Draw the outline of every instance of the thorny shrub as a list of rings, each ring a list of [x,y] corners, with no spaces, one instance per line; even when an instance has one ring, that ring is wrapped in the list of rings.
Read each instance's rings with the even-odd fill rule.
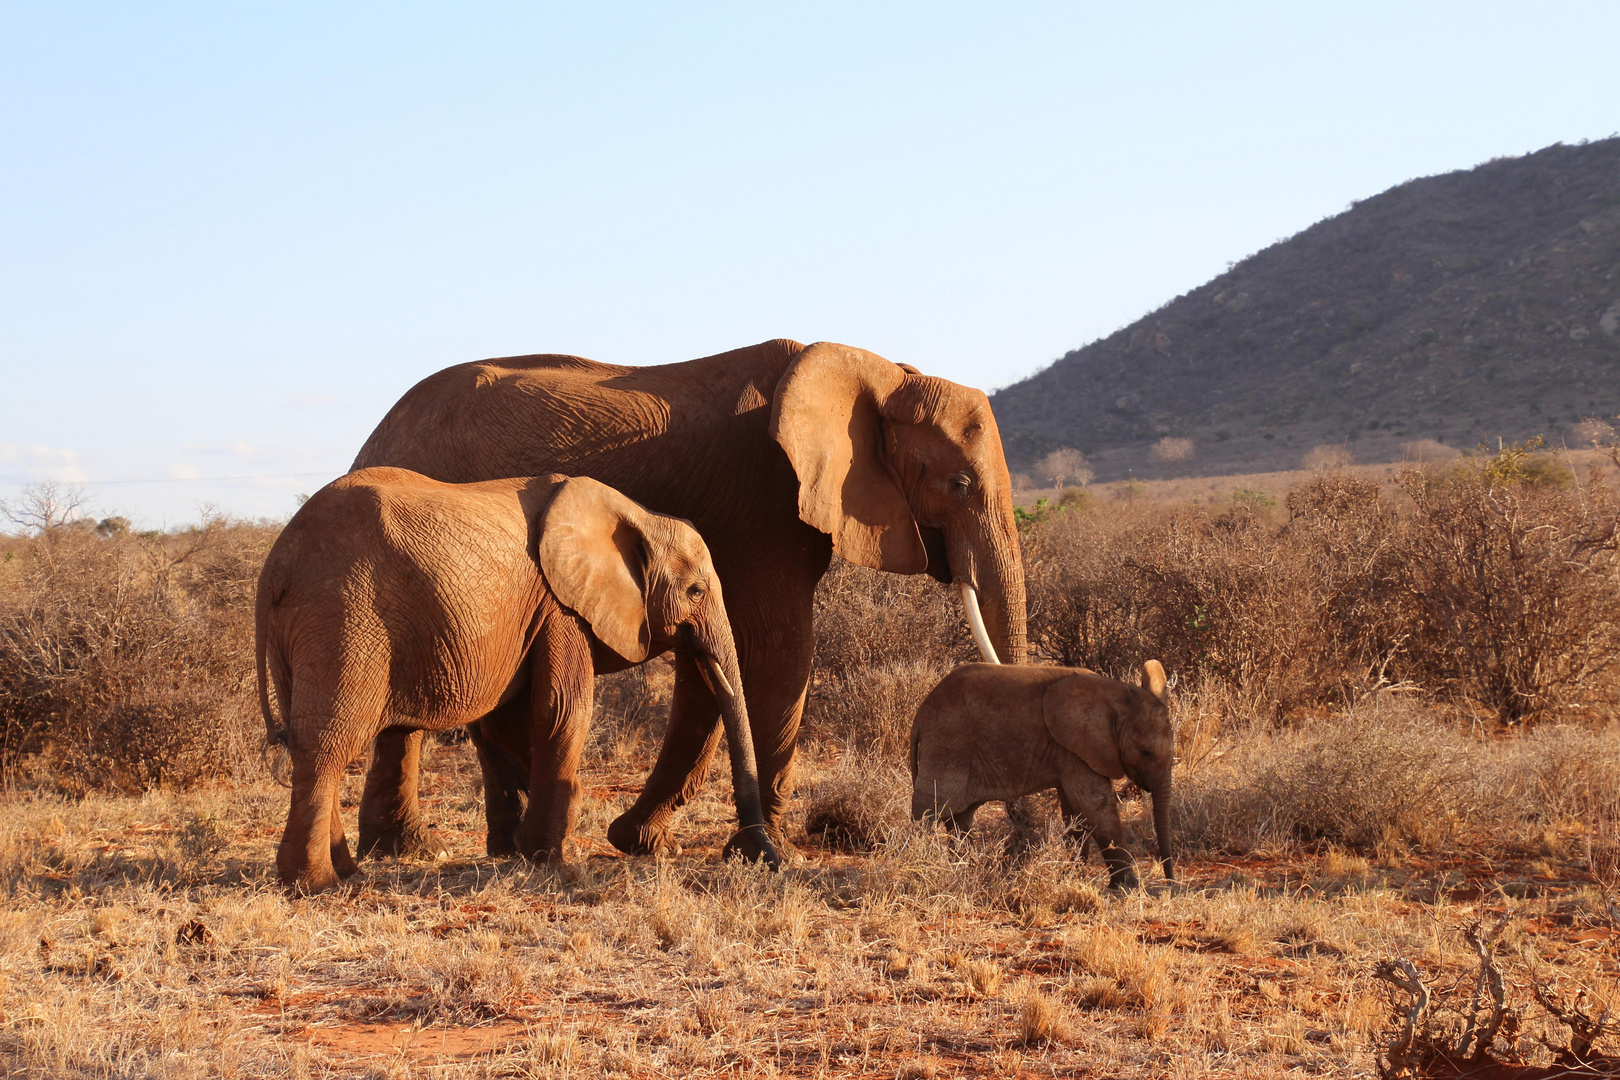
[[[1557,716],[1598,719],[1620,703],[1615,667],[1620,654],[1616,499],[1600,477],[1570,489],[1531,482],[1522,466],[1479,458],[1439,477],[1411,469],[1400,479],[1406,505],[1382,497],[1376,484],[1335,473],[1315,478],[1290,492],[1283,523],[1251,506],[1115,506],[1108,514],[1065,513],[1025,527],[1031,642],[1038,654],[1056,662],[1124,674],[1155,655],[1188,683],[1220,683],[1247,700],[1251,716],[1274,719],[1308,706],[1339,705],[1379,686],[1406,683],[1459,702],[1467,711],[1511,724]]]
[[[815,600],[815,659],[804,723],[805,736],[824,745],[851,747],[861,752],[903,758],[915,708],[943,675],[958,663],[978,659],[956,593],[926,575],[902,576],[882,573],[836,559],[818,587]]]
[[[253,597],[259,568],[277,531],[273,526],[235,522],[215,517],[194,528],[166,534],[93,529],[87,525],[56,526],[30,538],[7,541],[0,570],[0,765],[10,776],[25,757],[56,785],[74,791],[96,788],[135,791],[158,785],[186,785],[208,776],[237,774],[257,761],[262,736],[253,681]]]

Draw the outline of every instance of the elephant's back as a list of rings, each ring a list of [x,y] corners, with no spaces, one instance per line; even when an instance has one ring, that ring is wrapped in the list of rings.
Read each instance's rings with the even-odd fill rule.
[[[493,707],[518,668],[527,645],[530,618],[545,589],[534,555],[527,500],[535,481],[508,480],[462,485],[446,484],[404,469],[374,468],[351,473],[313,495],[277,539],[260,580],[268,624],[288,643],[294,670],[332,670],[370,685],[384,686],[391,710],[436,726],[438,720],[452,721],[460,707]]]
[[[353,466],[402,466],[441,480],[460,482],[548,473],[592,476],[622,489],[636,478],[619,474],[615,459],[638,454],[638,448],[661,441],[685,448],[680,432],[722,432],[747,412],[756,410],[759,432],[763,434],[776,379],[802,347],[784,339],[682,363],[644,367],[605,364],[573,356],[549,354],[491,359],[449,367],[419,382],[395,404],[364,444]]]
[[[913,724],[913,754],[920,745],[931,740],[953,741],[1014,734],[1021,724],[1040,725],[1042,699],[1050,685],[1076,673],[1077,669],[1040,665],[997,665],[985,663],[960,664],[940,680],[919,705]]]

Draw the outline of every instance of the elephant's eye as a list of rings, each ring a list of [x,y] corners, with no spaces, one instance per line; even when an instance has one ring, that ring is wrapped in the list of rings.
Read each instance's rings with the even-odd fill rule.
[[[960,493],[965,493],[972,488],[973,479],[969,474],[963,473],[958,473],[951,477],[951,482],[955,489]]]
[[[695,583],[688,587],[687,592],[688,597],[694,601],[701,599],[706,591],[701,584]]]

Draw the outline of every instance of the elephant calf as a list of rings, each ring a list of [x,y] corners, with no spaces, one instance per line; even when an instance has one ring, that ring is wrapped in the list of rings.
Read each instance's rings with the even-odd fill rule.
[[[1166,879],[1173,877],[1169,815],[1174,748],[1173,731],[1165,701],[1166,674],[1157,659],[1145,662],[1140,688],[1081,669],[1051,666],[968,664],[957,667],[934,688],[918,709],[911,732],[912,815],[917,821],[933,815],[956,832],[968,829],[975,810],[986,801],[1007,801],[1056,787],[1066,823],[1079,817],[1098,841],[1114,888],[1132,888],[1138,883],[1132,862],[1120,846],[1123,835],[1112,780],[1127,776],[1152,795],[1159,856]]]
[[[519,712],[528,725],[512,742],[524,748],[529,798],[515,845],[526,855],[558,859],[575,817],[578,760],[588,728],[596,669],[617,670],[673,648],[690,658],[715,697],[729,742],[741,832],[730,847],[777,865],[778,856],[766,834],[737,654],[708,547],[687,521],[650,512],[597,480],[555,476],[449,485],[403,469],[371,468],[348,474],[313,495],[275,542],[260,577],[255,613],[260,702],[272,740],[285,737],[292,761],[292,806],[276,860],[282,883],[313,892],[357,871],[338,812],[337,792],[344,766],[385,729],[438,730]],[[281,715],[279,724],[269,701],[272,684]]]

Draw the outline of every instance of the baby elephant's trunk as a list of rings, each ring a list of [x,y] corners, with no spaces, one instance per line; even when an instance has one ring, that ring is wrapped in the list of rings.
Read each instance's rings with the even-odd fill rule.
[[[1159,858],[1165,879],[1173,880],[1173,866],[1170,815],[1172,796],[1172,782],[1167,775],[1161,785],[1153,790],[1153,812]]]

